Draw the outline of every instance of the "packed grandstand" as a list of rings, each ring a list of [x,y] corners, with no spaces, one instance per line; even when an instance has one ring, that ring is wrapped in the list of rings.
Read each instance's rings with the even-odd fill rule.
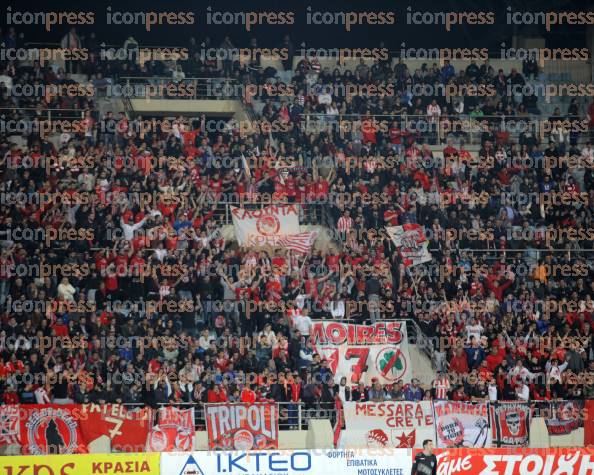
[[[195,409],[191,430],[207,430],[207,408],[220,403],[278,403],[280,429],[307,429],[309,420],[329,419],[339,440],[358,402],[426,401],[436,419],[445,400],[495,408],[504,401],[539,411],[560,400],[574,409],[594,397],[593,299],[594,103],[582,97],[552,104],[536,92],[554,80],[533,55],[510,65],[485,58],[479,61],[409,60],[396,51],[343,65],[315,53],[301,54],[288,35],[279,43],[286,55],[275,63],[261,51],[246,60],[228,36],[216,46],[210,39],[192,37],[178,48],[183,61],[141,58],[142,46],[131,36],[124,45],[109,49],[94,33],[82,35],[74,27],[61,39],[62,48],[88,52],[86,59],[57,62],[3,55],[0,64],[0,195],[0,392],[3,405],[118,405],[131,411],[164,408]],[[208,101],[215,106],[197,113],[134,110],[136,101]],[[374,446],[420,447],[423,440],[401,436],[391,445],[383,432],[368,431],[364,437]],[[17,27],[2,28],[3,48],[31,51]],[[239,104],[242,112],[227,115],[215,105],[230,100]],[[254,39],[243,53],[259,48]]]

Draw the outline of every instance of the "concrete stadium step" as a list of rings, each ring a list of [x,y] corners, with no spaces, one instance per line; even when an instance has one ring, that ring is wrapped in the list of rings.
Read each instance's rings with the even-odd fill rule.
[[[78,83],[86,84],[88,81],[88,76],[85,74],[78,74],[72,73],[71,76],[72,79]]]
[[[409,345],[409,352],[411,360],[412,370],[413,377],[418,379],[422,386],[426,387],[431,385],[436,376],[436,372],[430,360],[420,348],[416,345]]]

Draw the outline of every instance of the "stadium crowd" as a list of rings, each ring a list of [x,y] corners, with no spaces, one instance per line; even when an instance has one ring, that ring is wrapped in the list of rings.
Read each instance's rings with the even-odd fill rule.
[[[354,71],[324,70],[314,56],[300,62],[290,76],[297,94],[292,99],[266,97],[257,121],[282,125],[279,129],[207,131],[209,118],[172,120],[171,126],[141,127],[143,118],[98,111],[94,100],[66,103],[63,98],[15,98],[8,93],[13,85],[32,81],[68,83],[71,73],[6,61],[0,66],[1,107],[11,109],[33,107],[42,116],[47,108],[85,109],[82,130],[62,134],[58,145],[34,132],[26,137],[26,146],[11,144],[9,132],[0,137],[2,250],[0,257],[0,390],[4,403],[75,402],[175,403],[273,400],[331,408],[336,400],[442,399],[467,400],[533,400],[594,398],[592,330],[594,275],[591,259],[594,149],[588,139],[588,121],[580,134],[562,122],[581,119],[578,102],[547,119],[551,130],[543,135],[530,128],[515,139],[499,128],[497,116],[529,119],[539,112],[533,97],[507,96],[506,85],[525,81],[517,70],[495,72],[487,62],[456,72],[451,65],[424,67],[411,74],[402,60],[360,64]],[[428,338],[436,372],[432,386],[397,383],[390,387],[355,385],[333,379],[328,362],[320,357],[309,337],[313,320],[348,319],[359,324],[403,318]],[[327,234],[306,256],[286,249],[243,249],[222,233],[228,203],[254,208],[269,203],[299,203],[303,223],[326,226]],[[171,78],[232,76],[243,84],[275,83],[266,68],[203,61],[194,53],[195,61],[169,67]],[[418,223],[425,229],[432,262],[408,268],[383,228]],[[96,84],[127,75],[167,75],[167,66],[156,61],[132,71],[129,62],[92,60],[79,67]],[[409,95],[411,84],[494,85],[498,94],[492,98]],[[447,123],[453,117],[486,118],[478,153],[470,150],[466,131],[448,133]],[[331,93],[325,85],[394,84],[397,94],[347,97]],[[363,118],[349,130],[339,130],[339,114]]]

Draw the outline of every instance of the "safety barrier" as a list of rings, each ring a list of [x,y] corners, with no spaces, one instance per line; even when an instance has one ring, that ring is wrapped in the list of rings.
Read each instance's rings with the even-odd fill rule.
[[[425,473],[417,457],[422,450],[399,449],[379,450],[370,449],[356,450],[315,450],[213,452],[202,451],[153,454],[127,454],[57,455],[44,457],[28,456],[0,457],[0,472],[4,474],[43,475],[147,474],[178,475],[190,474],[199,475],[231,474],[254,475],[277,473],[289,475],[326,475],[334,472],[343,475],[409,475],[412,470],[422,468],[415,473]],[[429,460],[427,464],[436,463],[438,475],[458,473],[469,475],[516,475],[591,474],[594,469],[594,448],[572,448],[557,449],[436,449],[434,461]]]

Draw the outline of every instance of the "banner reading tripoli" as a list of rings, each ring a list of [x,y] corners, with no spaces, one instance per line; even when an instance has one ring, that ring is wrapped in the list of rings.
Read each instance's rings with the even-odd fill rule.
[[[81,406],[76,404],[56,405],[31,405],[25,404],[20,406],[20,441],[23,454],[39,455],[84,453],[88,452],[81,433],[80,420],[84,417],[81,412]]]
[[[300,234],[299,217],[299,209],[297,205],[273,205],[264,208],[251,210],[231,206],[231,211],[236,237],[240,246],[274,246],[272,247],[282,246],[282,240],[283,236]]]
[[[341,448],[351,449],[358,448],[403,448],[422,447],[423,440],[429,439],[435,442],[435,434],[433,410],[431,401],[410,402],[400,401],[391,401],[378,403],[368,402],[364,403],[350,402],[344,402],[345,431],[343,430],[339,444]]]
[[[511,401],[509,402],[495,402],[490,404],[493,444],[497,447],[528,447],[529,439],[530,422],[531,412],[529,402],[519,402]]]
[[[594,449],[581,447],[575,448],[519,448],[512,450],[501,448],[484,448],[434,449],[437,460],[437,475],[451,475],[455,474],[472,475],[580,475],[592,474],[594,469]],[[412,456],[415,457],[419,450],[414,450]]]
[[[491,434],[489,424],[488,403],[480,403],[476,404],[463,402],[445,401],[439,401],[434,403],[434,408],[437,436],[437,446],[445,448],[448,447],[491,447]]]
[[[274,449],[278,448],[278,408],[277,404],[262,403],[255,404],[233,403],[207,404],[205,408],[209,446],[210,449],[227,450],[251,450]]]
[[[398,321],[380,322],[373,325],[359,325],[334,322],[314,322],[310,335],[317,352],[323,357],[327,359],[337,382],[344,376],[351,385],[363,382],[369,386],[374,378],[383,384],[391,384],[401,379],[407,383],[411,380],[412,371],[408,347],[406,323]]]
[[[406,224],[401,226],[386,227],[388,234],[398,249],[402,258],[403,264],[407,267],[412,267],[433,260],[428,248],[428,241],[424,233],[423,226],[416,224]]]

